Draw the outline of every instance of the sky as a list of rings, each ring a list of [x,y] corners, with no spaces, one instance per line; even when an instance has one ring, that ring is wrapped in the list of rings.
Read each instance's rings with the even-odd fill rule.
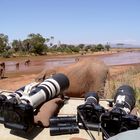
[[[33,33],[40,33],[44,37],[49,38],[54,35],[54,40],[56,43],[60,41],[62,43],[75,44],[79,44],[83,43],[85,44],[108,43],[106,42],[113,43],[140,44],[140,0],[0,0],[0,33],[4,33],[4,34],[8,35],[10,41],[16,39],[20,39],[22,40],[27,38],[28,34]]]

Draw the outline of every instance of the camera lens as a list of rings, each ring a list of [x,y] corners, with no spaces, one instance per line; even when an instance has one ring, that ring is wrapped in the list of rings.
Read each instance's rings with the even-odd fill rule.
[[[134,91],[132,87],[128,85],[122,85],[124,86],[120,86],[117,90],[116,94],[114,98],[115,107],[119,107],[125,109],[125,112],[130,113],[130,111],[134,108],[136,100],[135,101],[135,96]]]
[[[30,103],[34,108],[41,104],[42,103],[60,95],[61,93],[62,92],[69,87],[69,80],[64,74],[60,73],[58,73],[47,79],[43,82],[38,85],[35,89],[30,92],[28,96],[25,95],[21,97],[21,101],[24,103]]]
[[[93,92],[88,92],[87,94],[86,92],[85,99],[86,103],[91,103],[95,105],[97,105],[99,102],[99,97],[97,93]]]

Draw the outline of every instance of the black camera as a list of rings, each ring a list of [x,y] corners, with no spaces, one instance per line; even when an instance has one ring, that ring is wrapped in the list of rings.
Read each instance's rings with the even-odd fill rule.
[[[135,105],[135,99],[134,92],[133,88],[128,85],[123,85],[118,88],[114,98],[114,105],[112,110],[104,113],[104,114],[101,115],[101,127],[103,134],[103,139],[107,139],[111,136],[113,136],[121,132],[123,132],[129,130],[137,129],[139,126],[139,122],[137,116],[133,115],[130,114]]]
[[[45,102],[54,98],[61,94],[61,93],[69,87],[69,80],[64,74],[60,73],[58,73],[47,79],[33,88],[32,88],[28,94],[20,94],[19,92],[17,93],[12,97],[13,96],[8,96],[3,100],[1,108],[1,118],[3,118],[3,122],[5,127],[12,129],[19,130],[27,131],[31,130],[34,124],[34,114],[37,108],[38,107]]]
[[[4,123],[4,115],[3,112],[4,114],[3,110],[4,112],[4,107],[3,106],[7,98],[5,95],[0,95],[0,123]]]
[[[99,102],[99,98],[97,93],[93,92],[88,92],[85,96],[85,103],[81,105],[78,106],[77,109],[78,112],[77,111],[77,116],[79,124],[80,126],[81,120],[82,122],[81,118],[80,114],[81,114],[84,120],[87,125],[87,126],[91,124],[93,125],[94,124],[98,124],[100,121],[100,119],[99,119],[101,115],[101,114],[105,112],[105,109],[101,106],[100,106]],[[79,111],[80,113],[78,113]]]
[[[5,101],[3,114],[4,116],[4,126],[7,128],[18,130],[28,131],[32,129],[33,128],[34,120],[33,111],[33,107],[29,104],[18,103],[17,99],[16,98],[12,98],[10,99]]]
[[[0,123],[4,123],[4,105],[6,101],[11,99],[12,98],[20,98],[22,96],[25,89],[25,86],[15,91],[14,93],[10,94],[7,96],[3,94],[0,94]]]

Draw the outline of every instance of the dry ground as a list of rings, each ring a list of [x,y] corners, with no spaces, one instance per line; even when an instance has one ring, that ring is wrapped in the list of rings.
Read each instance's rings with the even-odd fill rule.
[[[120,84],[127,83],[132,85],[133,82],[133,86],[140,88],[140,64],[134,64],[132,65],[127,65],[115,66],[111,66],[109,67],[110,75],[108,80],[107,81],[106,90],[105,90],[107,97],[111,97],[110,96],[118,86]],[[21,72],[16,71],[11,73],[7,73],[5,74],[6,78],[0,80],[0,89],[12,90],[16,90],[21,87],[29,83],[31,83],[42,70],[43,69],[33,69],[35,70],[25,71],[19,71]],[[10,58],[10,61],[16,61],[21,62],[28,58],[32,60],[40,60],[48,58],[68,57],[72,58],[79,57],[79,55],[55,55],[51,55],[46,57],[47,56],[27,57],[29,58],[24,57],[16,58]],[[118,52],[116,50],[112,52],[102,52],[91,55],[91,54],[80,57],[83,59],[86,57],[95,57],[99,55],[110,55]],[[6,60],[0,58],[0,61],[4,61]],[[7,62],[9,60],[7,59],[6,59]],[[125,75],[125,79],[124,77]]]

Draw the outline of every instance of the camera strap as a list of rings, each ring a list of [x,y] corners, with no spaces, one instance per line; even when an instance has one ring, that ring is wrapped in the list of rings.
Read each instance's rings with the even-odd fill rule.
[[[103,133],[106,139],[110,138],[110,136],[102,126],[101,123],[99,125],[102,133]],[[101,121],[102,114],[100,117],[100,123]]]
[[[78,113],[84,128],[89,136],[91,137],[91,140],[96,140],[92,133],[91,132],[86,124],[82,115],[80,111],[77,109],[77,113]]]
[[[101,130],[104,135],[106,138],[106,139],[110,138],[109,134],[106,132],[104,128],[100,125]]]

